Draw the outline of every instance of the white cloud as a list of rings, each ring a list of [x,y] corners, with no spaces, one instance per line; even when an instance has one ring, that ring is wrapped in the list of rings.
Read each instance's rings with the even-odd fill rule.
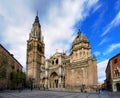
[[[106,55],[112,52],[113,50],[120,49],[120,43],[118,43],[110,45],[108,49],[104,52],[104,55]]]
[[[4,45],[5,45],[9,52],[14,55],[14,56],[23,66],[25,69],[26,59],[26,42],[28,38],[29,33],[31,28],[30,29],[31,24],[33,21],[32,22],[33,17],[32,17],[33,15],[24,3],[25,2],[17,1],[14,0],[10,2],[5,2],[5,1],[0,3],[0,13],[4,19],[4,23],[6,27],[5,27],[6,29],[1,28],[3,32],[1,32],[0,36],[2,37],[3,41],[1,41],[4,47]]]
[[[98,45],[99,46],[103,44],[109,40],[106,38],[105,38],[102,40],[101,41]]]
[[[93,6],[94,5],[99,1],[97,0],[86,0],[86,1],[88,8]],[[77,1],[78,0],[76,0],[76,1]]]
[[[97,64],[98,70],[98,81],[100,82],[104,82],[105,78],[106,80],[105,71],[107,66],[108,60],[105,60]]]
[[[96,51],[94,53],[95,56],[99,56],[101,53],[102,52]]]
[[[105,30],[102,34],[101,36],[103,36],[107,34],[113,27],[120,25],[120,11],[119,11],[116,16],[107,26]]]
[[[45,48],[45,56],[48,57],[52,54],[55,53],[55,50],[58,49],[58,51],[68,50],[70,47],[70,45],[73,40],[75,36],[73,36],[74,31],[75,31],[73,27],[75,23],[79,20],[84,20],[87,15],[89,15],[88,10],[99,0],[73,0],[75,1],[71,0],[67,1],[68,0],[64,0],[58,5],[54,5],[46,7],[48,11],[46,12],[48,13],[44,14],[46,16],[41,16],[39,17],[44,17],[43,20],[40,19],[42,31],[43,36],[44,34]],[[0,14],[5,17],[6,23],[6,31],[5,29],[3,34],[2,32],[2,36],[4,39],[5,44],[9,44],[9,50],[17,59],[25,68],[26,56],[26,42],[29,36],[29,33],[31,30],[32,23],[34,22],[33,17],[35,17],[32,12],[29,8],[27,4],[24,0],[17,2],[19,1],[12,0],[15,2],[4,2],[0,3]],[[87,4],[87,6],[84,5]]]
[[[45,36],[46,52],[46,56],[48,57],[55,52],[56,49],[58,49],[58,51],[67,50],[70,48],[70,45],[74,38],[73,34],[75,30],[73,28],[74,24],[79,20],[83,20],[88,14],[87,9],[85,12],[86,6],[88,10],[89,10],[91,6],[97,2],[97,0],[88,0],[88,2],[86,1],[76,1],[78,0],[72,1],[72,0],[70,1],[65,1],[61,3],[62,4],[58,6],[54,6],[49,9],[47,16],[47,24],[46,21],[44,22],[42,26],[43,30],[44,38]],[[88,4],[87,5],[87,6],[84,5]],[[50,47],[53,46],[55,47]],[[49,34],[49,38],[48,36]]]
[[[92,12],[93,13],[95,13],[101,6],[102,8],[102,4],[96,4]]]

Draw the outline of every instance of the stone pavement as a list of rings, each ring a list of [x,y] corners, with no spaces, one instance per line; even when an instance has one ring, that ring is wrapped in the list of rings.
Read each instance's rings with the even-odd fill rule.
[[[72,92],[55,91],[46,91],[34,90],[30,91],[32,90],[23,90],[19,92],[20,91],[17,90],[13,91],[6,91],[0,92],[0,98],[120,98],[120,93],[106,92],[105,91],[100,93],[100,94],[95,92],[93,93],[86,93]]]

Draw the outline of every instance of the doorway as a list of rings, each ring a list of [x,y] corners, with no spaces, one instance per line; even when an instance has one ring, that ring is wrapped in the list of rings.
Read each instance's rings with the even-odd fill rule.
[[[56,72],[53,72],[50,76],[50,88],[58,88],[58,76]]]
[[[117,92],[118,91],[120,91],[120,83],[116,83]]]

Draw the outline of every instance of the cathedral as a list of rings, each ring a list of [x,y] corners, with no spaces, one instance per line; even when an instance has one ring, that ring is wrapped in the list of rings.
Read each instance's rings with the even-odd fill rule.
[[[64,90],[79,90],[80,88],[91,89],[95,88],[96,87],[98,82],[97,79],[97,72],[96,57],[92,57],[91,54],[91,47],[87,37],[82,34],[80,30],[78,30],[78,33],[75,39],[73,40],[72,45],[71,51],[68,57],[65,52],[57,52],[50,57],[49,59],[45,59],[45,46],[43,38],[41,31],[41,26],[39,22],[39,19],[38,14],[35,18],[35,20],[32,26],[31,32],[29,34],[29,38],[27,41],[27,45],[26,64],[26,71],[27,81],[32,80],[32,86],[35,88],[40,88]]]

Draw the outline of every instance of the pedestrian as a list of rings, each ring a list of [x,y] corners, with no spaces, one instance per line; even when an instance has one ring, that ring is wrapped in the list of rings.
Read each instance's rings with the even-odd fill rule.
[[[44,91],[45,89],[45,87],[43,86]]]
[[[99,95],[101,91],[99,88]]]
[[[31,92],[33,88],[31,84]]]
[[[83,92],[83,89],[81,87],[81,92]]]

